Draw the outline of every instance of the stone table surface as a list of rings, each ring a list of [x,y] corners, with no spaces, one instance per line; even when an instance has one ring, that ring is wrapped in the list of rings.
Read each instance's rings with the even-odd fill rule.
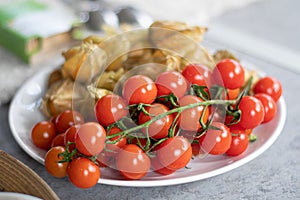
[[[203,180],[174,186],[143,188],[123,187],[104,185],[99,184],[91,189],[83,190],[75,188],[69,183],[67,179],[55,179],[48,174],[42,165],[37,162],[25,153],[16,142],[12,136],[8,122],[9,103],[0,107],[0,148],[20,160],[31,168],[49,184],[61,199],[179,199],[268,199],[272,200],[277,199],[300,199],[300,131],[299,120],[300,106],[299,102],[300,96],[299,90],[300,80],[300,75],[294,71],[288,70],[277,65],[270,60],[262,60],[256,57],[237,51],[237,55],[240,59],[251,63],[257,67],[259,67],[268,74],[275,77],[281,81],[283,86],[283,94],[287,107],[287,119],[283,131],[272,146],[255,159],[244,165],[226,173]],[[295,51],[299,50],[300,38],[300,26],[293,27],[293,24],[299,24],[300,12],[294,13],[294,11],[300,8],[299,1],[266,0],[252,5],[244,9],[225,14],[224,16],[213,20],[213,22],[221,23],[245,31],[249,34],[257,36],[263,39],[271,41],[290,48]],[[230,46],[224,46],[208,39],[205,43],[215,48],[225,48],[230,49]],[[277,23],[280,18],[282,27],[286,30],[281,29]],[[286,16],[286,21],[281,18]],[[250,24],[246,25],[245,21]],[[258,17],[260,15],[266,17]]]

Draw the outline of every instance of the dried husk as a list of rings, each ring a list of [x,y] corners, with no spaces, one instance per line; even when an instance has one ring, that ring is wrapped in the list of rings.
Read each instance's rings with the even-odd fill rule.
[[[236,62],[240,62],[240,61],[234,54],[227,50],[218,50],[214,53],[213,58],[215,62],[216,63],[217,63],[224,59],[232,59],[238,61]]]
[[[98,88],[100,88],[112,91],[114,89],[115,85],[124,73],[125,72],[124,68],[120,68],[116,71],[106,71],[101,74],[97,80],[95,80],[97,89]]]

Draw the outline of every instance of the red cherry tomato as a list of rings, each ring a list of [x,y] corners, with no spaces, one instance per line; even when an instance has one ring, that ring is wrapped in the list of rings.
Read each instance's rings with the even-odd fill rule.
[[[227,89],[227,99],[230,100],[235,100],[238,96],[240,92],[240,88],[235,88],[237,89]]]
[[[177,170],[182,168],[186,166],[189,162],[192,156],[192,149],[191,145],[187,139],[181,136],[174,136],[176,137],[169,138],[159,145],[157,152],[157,156],[159,160],[163,167],[166,167],[171,170]]]
[[[104,126],[108,126],[113,123],[120,120],[121,118],[125,117],[128,113],[128,109],[126,109],[126,105],[124,100],[119,96],[114,94],[109,94],[111,95],[106,95],[99,99],[96,104],[95,107],[95,114],[97,119],[100,124]]]
[[[39,147],[39,148],[47,150],[50,149],[52,141],[55,137],[57,135],[56,131],[55,126],[52,122],[46,121],[42,121],[34,125],[33,129],[32,127],[31,136],[32,142],[33,142],[35,146]]]
[[[260,93],[264,93],[269,95],[273,98],[276,103],[282,94],[282,86],[280,82],[274,78],[270,77],[265,77],[261,79],[255,84],[254,89],[253,89],[255,94]]]
[[[148,133],[149,137],[156,139],[160,139],[168,136],[168,131],[173,121],[173,115],[170,114],[162,118],[151,123],[148,129]],[[139,116],[139,124],[142,124],[150,120],[155,116],[156,116],[160,115],[170,110],[164,105],[159,103],[155,103],[150,106],[148,106],[144,109],[151,115],[144,114],[146,113],[141,112]],[[146,129],[142,129],[142,130],[146,135]]]
[[[236,156],[241,154],[247,149],[249,141],[247,133],[243,133],[235,134],[233,132],[231,144],[229,149],[226,152],[227,155],[232,156]]]
[[[244,96],[241,100],[239,105],[238,107],[241,111],[241,115],[240,120],[238,124],[243,128],[246,129],[252,129],[256,127],[260,124],[261,124],[264,118],[264,109],[262,103],[256,98],[252,96]]]
[[[232,89],[241,88],[244,83],[244,70],[240,63],[234,60],[230,59],[224,59],[219,62],[214,69],[212,75],[213,78],[216,83],[216,84],[226,87],[224,88]]]
[[[127,179],[139,179],[145,176],[148,171],[150,168],[150,158],[143,152],[141,148],[134,144],[130,144],[123,146],[123,147],[119,152],[118,156],[116,158],[116,162],[117,168],[123,176]]]
[[[84,123],[84,119],[82,115],[78,112],[74,110],[66,110],[61,113],[55,118],[55,124],[56,128],[59,133],[63,133],[69,128],[74,125],[78,124],[82,124]]]
[[[199,141],[200,143],[201,150],[210,154],[215,155],[219,155],[225,153],[230,147],[230,146],[232,139],[230,131],[228,127],[222,123],[218,122],[214,122],[211,124],[211,128],[208,129],[204,136],[201,137]]]
[[[252,134],[252,131],[254,130],[250,129],[246,129],[242,128],[239,124],[234,124],[227,127],[229,128],[231,133],[237,134],[246,133],[248,135]]]
[[[64,135],[64,146],[67,146],[68,142],[76,143],[75,142],[75,136],[79,127],[79,125],[75,125],[73,126],[72,126],[68,129],[67,130]],[[70,152],[75,149],[75,144],[70,144],[69,147],[69,152]]]
[[[65,162],[61,163],[59,161],[63,160],[63,157],[58,154],[65,152],[65,147],[60,146],[56,146],[54,147],[53,147],[46,153],[44,162],[46,170],[53,176],[59,178],[65,177],[67,174],[67,170],[69,162]]]
[[[65,133],[61,133],[63,134],[59,134],[54,137],[56,138],[53,138],[51,145],[51,147],[58,146],[65,146],[64,143]]]
[[[157,95],[157,88],[155,84],[149,77],[141,75],[136,75],[131,77],[124,83],[123,87],[123,91],[122,91],[124,99],[130,104],[137,104],[142,103],[149,104],[153,103]]]
[[[270,96],[266,94],[262,93],[258,93],[254,95],[254,97],[260,100],[263,106],[264,110],[264,118],[262,122],[263,123],[264,123],[268,122],[273,119],[277,111],[277,107],[275,102],[273,98]]]
[[[68,167],[67,172],[70,181],[77,187],[85,189],[86,188],[90,188],[97,184],[98,181],[100,177],[100,170],[98,166],[90,160],[86,158],[82,157],[78,157],[71,161]]]
[[[151,158],[151,166],[154,171],[158,173],[163,175],[167,175],[171,174],[175,172],[175,170],[168,169],[168,168],[163,166],[160,162],[158,158],[159,157],[155,157]]]
[[[157,87],[157,96],[169,95],[169,94],[173,93],[177,98],[181,98],[186,93],[187,89],[187,83],[183,75],[178,72],[172,71],[167,71],[169,72],[164,72],[159,75],[156,80],[155,83]]]
[[[179,123],[179,125],[182,129],[190,131],[197,131],[200,127],[201,129],[201,124],[200,124],[199,120],[203,112],[204,112],[205,112],[203,116],[203,122],[206,123],[208,119],[209,115],[209,109],[207,109],[204,111],[204,106],[198,106],[196,107],[187,109],[181,112],[179,118],[178,117]],[[190,104],[199,103],[197,102],[202,102],[204,101],[200,98],[195,96],[190,95],[186,95],[188,96],[185,96],[179,100],[179,105],[181,106],[185,106]]]
[[[103,149],[105,145],[106,137],[106,132],[104,128],[99,124],[94,122],[90,122],[83,124],[79,127],[77,132],[75,136],[75,145],[79,152],[85,155],[89,156],[93,156],[99,154]]]
[[[192,84],[196,84],[200,86],[205,86],[210,87],[211,83],[211,72],[206,66],[199,64],[192,64],[188,65],[183,69],[182,74],[188,82]]]
[[[114,144],[112,144],[106,143],[106,151],[107,149],[106,155],[108,156],[115,157],[120,149],[127,144],[127,140],[126,137],[123,137],[123,138]],[[107,136],[113,135],[117,133],[122,132],[122,130],[120,128],[116,127],[112,127],[108,133],[107,132]],[[112,141],[115,141],[122,137],[119,135],[114,137],[108,140]]]

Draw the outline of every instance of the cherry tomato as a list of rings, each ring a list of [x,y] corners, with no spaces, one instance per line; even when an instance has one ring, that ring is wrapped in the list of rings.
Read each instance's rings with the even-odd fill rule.
[[[249,141],[247,133],[240,133],[238,134],[234,134],[232,135],[232,139],[230,147],[226,152],[227,155],[232,156],[236,156],[241,154],[247,149]]]
[[[59,134],[55,136],[55,139],[54,137],[51,143],[51,147],[58,146],[65,146],[64,142],[65,134],[66,133],[61,133],[63,134]]]
[[[166,116],[151,123],[148,129],[148,133],[149,137],[156,139],[160,139],[168,136],[168,131],[173,121],[173,114],[172,116],[171,114]],[[150,120],[154,117],[162,114],[170,110],[164,105],[159,103],[155,103],[150,106],[145,107],[145,110],[151,115],[146,114],[143,112],[140,113],[139,118],[139,124],[142,124]],[[142,130],[146,135],[146,129],[142,129]]]
[[[127,140],[126,137],[123,137],[123,138],[114,144],[112,144],[106,143],[106,151],[107,149],[106,155],[113,157],[115,157],[120,149],[121,148],[127,144]],[[107,133],[107,137],[108,136],[118,133],[123,131],[119,128],[115,126],[110,129],[111,130]],[[112,141],[115,141],[122,137],[119,135],[114,137],[108,140]]]
[[[238,96],[240,92],[240,88],[235,88],[237,89],[227,89],[227,99],[230,100],[235,100]]]
[[[95,106],[95,114],[97,119],[100,124],[104,126],[108,126],[113,123],[120,120],[121,118],[125,117],[128,113],[128,109],[126,109],[126,105],[124,100],[119,96],[114,94],[110,94],[104,96],[98,100]]]
[[[252,96],[244,96],[241,100],[239,105],[238,107],[241,111],[241,115],[240,120],[238,124],[243,128],[246,129],[252,129],[256,127],[260,124],[261,124],[264,118],[264,109],[262,103],[256,98]]]
[[[252,134],[252,131],[254,130],[250,129],[246,129],[242,128],[239,124],[234,124],[227,127],[229,128],[231,133],[237,134],[246,133],[248,135]]]
[[[59,178],[65,177],[67,174],[67,170],[69,162],[65,162],[61,163],[59,161],[63,160],[63,157],[58,154],[65,152],[65,147],[60,146],[56,146],[54,147],[53,147],[46,153],[44,162],[46,170],[53,176]]]
[[[61,113],[55,118],[55,124],[56,128],[59,133],[63,133],[69,128],[74,125],[78,124],[82,124],[84,123],[84,119],[82,115],[78,112],[74,110],[66,110]]]
[[[280,82],[274,78],[270,77],[267,76],[259,80],[254,86],[253,90],[255,94],[260,93],[264,93],[269,95],[273,98],[276,103],[282,94],[282,86]]]
[[[35,146],[39,147],[39,148],[47,150],[50,149],[52,141],[55,137],[57,135],[56,131],[55,126],[52,122],[46,121],[41,121],[34,125],[33,129],[32,127],[31,136],[32,142],[33,142]]]
[[[244,70],[240,63],[234,60],[230,59],[225,59],[223,60],[222,60],[218,63],[217,64],[212,73],[213,78],[216,83],[216,84],[226,87],[224,88],[232,89],[241,88],[244,83]]]
[[[123,176],[127,179],[139,179],[145,176],[148,171],[150,168],[150,158],[145,154],[141,148],[134,144],[130,144],[123,146],[123,147],[119,152],[118,156],[116,158],[116,162],[117,168]]]
[[[124,99],[130,104],[137,104],[142,103],[149,104],[153,103],[157,95],[157,88],[155,84],[149,77],[141,75],[136,75],[131,77],[124,83],[123,87],[123,91],[122,91]]]
[[[185,110],[181,112],[179,117],[178,119],[179,121],[179,125],[182,129],[192,131],[197,131],[200,127],[201,129],[201,125],[199,121],[199,120],[203,112],[206,112],[203,115],[203,122],[206,123],[208,119],[209,115],[209,110],[207,109],[204,111],[204,106],[198,106],[196,107],[190,108]],[[199,103],[197,102],[202,102],[204,101],[200,98],[195,96],[190,95],[186,95],[188,96],[185,96],[179,100],[179,105],[181,106],[185,106],[190,104]]]
[[[104,128],[99,124],[94,122],[90,122],[83,124],[79,127],[77,132],[75,136],[75,145],[79,152],[85,155],[89,156],[93,156],[99,154],[103,149],[105,145],[106,137],[106,132]]]
[[[74,125],[72,126],[68,129],[67,130],[64,135],[64,146],[67,146],[68,142],[76,143],[75,142],[75,136],[79,127],[79,125]],[[69,152],[73,151],[75,148],[75,144],[70,144],[68,150],[69,148]]]
[[[181,136],[174,136],[176,137],[169,138],[159,145],[159,147],[157,151],[157,156],[159,160],[163,167],[166,167],[171,170],[177,170],[182,168],[186,166],[189,162],[192,156],[192,148],[190,142],[185,138]]]
[[[263,106],[264,110],[264,118],[262,122],[263,123],[264,123],[268,122],[273,119],[277,111],[277,107],[275,102],[273,98],[270,96],[266,94],[262,93],[258,93],[254,95],[254,97],[260,100]]]
[[[163,175],[167,175],[171,174],[175,172],[175,170],[168,169],[168,168],[163,166],[160,162],[158,158],[159,157],[154,157],[152,158],[151,159],[151,166],[154,171]]]
[[[211,73],[209,69],[205,66],[200,64],[191,64],[189,65],[188,65],[183,69],[182,74],[188,82],[192,84],[196,84],[200,86],[205,86],[210,87],[211,83]]]
[[[86,158],[82,157],[78,157],[71,161],[68,167],[67,172],[70,181],[77,187],[85,189],[86,188],[90,188],[97,184],[98,181],[100,177],[100,170],[98,166],[90,160]]]
[[[157,87],[157,96],[169,95],[169,94],[173,93],[177,98],[181,98],[186,92],[188,88],[187,87],[187,83],[183,75],[178,72],[172,71],[167,71],[169,72],[164,72],[159,75],[156,80],[155,83]]]
[[[222,123],[218,122],[213,122],[210,127],[205,134],[199,140],[200,146],[203,151],[213,155],[219,155],[225,153],[230,147],[230,146],[232,139],[230,131],[228,127]]]

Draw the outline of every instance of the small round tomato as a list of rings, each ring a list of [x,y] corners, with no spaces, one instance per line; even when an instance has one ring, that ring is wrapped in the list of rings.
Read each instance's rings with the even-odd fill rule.
[[[139,179],[145,176],[148,171],[150,168],[150,158],[145,154],[141,148],[134,144],[130,144],[123,146],[123,147],[119,152],[117,157],[116,158],[116,162],[117,168],[123,176],[127,179]]]
[[[206,66],[199,64],[192,64],[188,65],[183,69],[182,74],[188,82],[192,84],[196,84],[200,86],[205,86],[210,87],[211,83],[211,72]]]
[[[63,157],[58,154],[60,154],[66,151],[65,147],[60,146],[56,146],[54,147],[53,147],[46,153],[44,162],[46,170],[53,176],[59,178],[65,177],[67,174],[67,170],[69,162],[59,162],[63,160]]]
[[[180,98],[185,95],[185,94],[187,90],[188,89],[186,80],[185,79],[181,73],[173,71],[166,71],[168,72],[164,72],[159,75],[156,80],[155,83],[157,87],[157,96],[169,95],[172,93],[178,98]]]
[[[226,88],[231,89],[241,88],[244,83],[245,76],[244,74],[244,70],[240,63],[232,59],[225,59],[223,60],[222,60],[218,63],[217,64],[212,73],[212,76],[216,84],[223,86]]]
[[[264,123],[268,122],[273,119],[277,111],[277,107],[275,102],[273,98],[270,96],[266,94],[262,93],[258,93],[254,95],[254,97],[260,100],[263,106],[264,110],[264,118],[262,122],[263,123]]]
[[[236,156],[241,154],[247,149],[249,142],[249,141],[247,133],[241,133],[237,134],[233,133],[232,138],[232,139],[230,147],[226,152],[227,155],[232,156]]]
[[[84,123],[84,119],[82,115],[78,112],[74,110],[66,110],[61,113],[55,118],[55,126],[57,130],[59,133],[63,133],[69,128],[74,125],[78,124],[82,124]]]
[[[155,121],[149,125],[148,132],[149,137],[156,139],[160,139],[168,136],[168,131],[173,121],[173,115],[170,114],[162,118]],[[143,112],[140,113],[138,122],[140,123],[138,124],[142,124],[150,120],[154,117],[162,114],[170,110],[164,105],[159,103],[155,103],[150,106],[145,107],[146,112],[147,112],[151,115],[146,114]],[[145,135],[146,133],[146,129],[142,129]]]
[[[121,135],[119,135],[114,137],[108,140],[113,141],[120,140],[113,144],[106,143],[106,151],[107,149],[106,155],[113,157],[115,157],[120,149],[121,148],[127,144],[127,140],[126,137],[123,137],[121,140]],[[107,132],[107,136],[113,135],[117,133],[118,133],[123,131],[119,128],[115,126],[111,128],[109,132]]]
[[[103,149],[105,145],[106,137],[106,132],[104,128],[99,124],[94,122],[90,122],[83,124],[79,127],[77,132],[75,136],[75,145],[79,152],[85,155],[89,156],[93,156],[99,154]]]
[[[82,157],[78,157],[71,161],[68,167],[67,172],[70,181],[77,187],[85,189],[86,188],[90,188],[97,184],[98,181],[100,177],[100,170],[98,166],[90,160],[86,158]]]
[[[54,137],[56,138],[53,138],[51,145],[51,147],[58,146],[65,146],[64,142],[65,134],[66,133],[61,133],[63,134],[59,134]]]
[[[282,94],[282,86],[280,82],[274,78],[270,77],[266,76],[268,77],[261,78],[254,86],[253,90],[255,94],[260,93],[264,93],[269,95],[273,98],[276,103]]]
[[[171,174],[175,172],[175,170],[172,170],[168,168],[163,166],[160,162],[158,158],[159,157],[155,157],[151,158],[151,166],[154,171],[158,173],[163,175],[167,175]]]
[[[240,92],[240,88],[235,88],[237,89],[227,89],[227,99],[230,100],[235,100],[238,96]]]
[[[252,129],[256,127],[260,124],[261,124],[264,118],[264,109],[262,103],[256,98],[252,96],[244,96],[241,100],[239,105],[238,107],[241,112],[240,120],[238,124],[243,128],[246,129]]]
[[[119,96],[114,94],[110,94],[104,96],[98,100],[95,106],[95,114],[97,119],[100,124],[104,126],[108,126],[124,117],[128,114],[128,110],[126,107],[125,101]]]
[[[186,166],[189,162],[192,156],[192,148],[190,142],[185,138],[181,136],[174,136],[176,137],[169,138],[159,145],[156,152],[157,152],[157,156],[159,160],[163,167],[166,167],[171,170],[177,170],[182,168]]]
[[[75,143],[75,136],[79,127],[79,125],[74,125],[72,126],[68,129],[67,130],[64,135],[64,146],[67,146],[68,142]],[[69,153],[70,152],[75,149],[75,144],[69,144],[69,148],[68,146]]]
[[[230,147],[230,146],[232,139],[230,131],[228,127],[222,123],[218,122],[213,122],[205,134],[200,138],[199,142],[201,150],[210,154],[215,155],[219,155],[225,153]]]
[[[202,115],[202,113],[205,112],[203,115],[203,123],[206,123],[208,119],[209,115],[209,109],[207,109],[204,111],[204,106],[198,106],[196,107],[190,108],[185,110],[181,112],[179,117],[178,119],[179,125],[182,129],[190,131],[197,131],[200,127],[201,129],[201,125],[199,121],[199,120]],[[200,98],[195,96],[190,95],[186,95],[188,96],[185,96],[179,100],[179,105],[181,106],[185,106],[190,104],[199,103],[197,102],[202,102],[204,101]]]
[[[142,75],[136,75],[127,79],[123,86],[123,90],[122,93],[124,98],[130,105],[133,104],[138,104],[140,103],[149,104],[153,103],[157,95],[157,88],[153,80],[146,76]]]
[[[242,128],[239,124],[234,124],[227,127],[230,129],[230,132],[235,134],[246,133],[248,135],[252,134],[252,131],[254,130],[250,129],[246,129]]]
[[[32,127],[31,136],[32,142],[33,142],[35,146],[39,147],[39,148],[47,150],[50,149],[52,141],[55,137],[57,135],[56,131],[55,126],[52,122],[46,121],[41,121],[34,125],[33,129]]]

